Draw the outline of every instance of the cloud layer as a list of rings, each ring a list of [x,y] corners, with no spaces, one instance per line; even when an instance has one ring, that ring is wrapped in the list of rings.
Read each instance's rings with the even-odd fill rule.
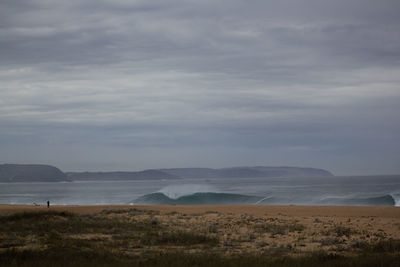
[[[327,168],[338,174],[371,173],[400,173],[400,124],[400,19],[398,15],[400,4],[397,0],[371,1],[362,0],[322,2],[317,0],[281,1],[210,1],[156,0],[152,1],[102,0],[56,2],[44,0],[33,0],[28,3],[6,0],[0,2],[0,136],[1,162],[43,162],[55,164],[66,170],[87,169],[137,169],[179,166],[205,166],[216,167],[247,164],[312,166]]]

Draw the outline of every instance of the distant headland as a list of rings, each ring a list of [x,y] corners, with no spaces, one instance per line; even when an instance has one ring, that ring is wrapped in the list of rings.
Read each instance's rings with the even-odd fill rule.
[[[156,180],[183,179],[187,178],[192,179],[230,178],[251,178],[274,177],[318,177],[333,176],[333,174],[326,170],[314,168],[294,167],[267,167],[263,166],[222,168],[218,169],[212,168],[180,168],[158,169],[152,169],[140,171],[121,171],[99,172],[63,172],[56,167],[48,165],[32,164],[0,164],[0,182],[52,182],[75,181],[114,181],[121,180],[125,181],[132,180]]]

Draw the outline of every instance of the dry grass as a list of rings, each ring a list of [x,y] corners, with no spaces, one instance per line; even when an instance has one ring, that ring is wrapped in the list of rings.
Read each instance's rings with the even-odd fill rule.
[[[275,235],[284,235],[288,233],[289,232],[300,232],[304,230],[305,226],[301,224],[294,222],[292,223],[284,223],[282,224],[272,223],[256,224],[254,228],[257,233],[269,233],[274,236]]]
[[[400,257],[400,239],[396,238],[397,228],[391,232],[384,225],[397,226],[393,222],[374,220],[366,217],[355,220],[339,222],[324,217],[314,218],[307,218],[280,216],[262,216],[226,214],[214,211],[197,212],[193,215],[177,212],[162,213],[147,209],[130,208],[100,211],[92,214],[80,214],[50,210],[39,212],[14,213],[0,216],[0,266],[194,266],[308,266],[312,265],[341,266],[396,266]],[[366,229],[361,229],[358,225],[365,225]]]

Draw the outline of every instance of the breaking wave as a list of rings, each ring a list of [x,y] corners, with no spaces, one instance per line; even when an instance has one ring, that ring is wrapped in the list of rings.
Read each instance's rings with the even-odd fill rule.
[[[334,196],[317,199],[308,200],[292,198],[274,197],[270,196],[262,199],[255,203],[259,205],[317,205],[340,206],[400,206],[400,194],[389,194],[385,195],[367,197],[351,196],[343,197]]]
[[[396,206],[400,203],[397,198],[391,194],[386,195],[373,197],[363,197],[365,198],[357,197],[347,197],[349,198],[343,197],[335,197],[325,198],[321,200],[321,204],[333,205],[356,206]]]
[[[294,204],[305,205],[332,205],[355,206],[400,206],[399,195],[395,197],[392,195],[388,195],[366,198],[348,198],[332,197],[326,198],[316,201],[305,203],[296,203],[296,200],[287,201],[287,199],[280,199],[276,197],[265,197],[227,193],[205,192],[199,192],[174,198],[169,197],[163,193],[159,192],[147,194],[138,198],[131,203],[135,204],[156,205],[217,205],[240,204],[267,205],[290,205]]]
[[[131,202],[131,204],[160,205],[217,205],[240,204],[267,205],[332,205],[355,206],[400,206],[400,193],[395,193],[377,196],[333,196],[310,199],[306,200],[303,196],[290,196],[276,195],[272,194],[267,196],[260,196],[241,194],[219,192],[209,185],[201,185],[188,184],[184,185],[174,185],[165,187],[157,192],[144,195]]]
[[[261,199],[261,197],[245,195],[237,194],[226,193],[204,192],[200,192],[175,198],[171,198],[160,192],[149,194],[140,197],[133,201],[134,204],[173,205],[213,205],[236,204],[254,204]]]
[[[197,193],[204,193],[211,192],[218,193],[218,190],[217,190],[213,187],[209,185],[197,184],[182,184],[180,185],[170,185],[165,187],[158,191],[158,193],[161,193],[171,199],[177,199],[184,196],[191,195]]]
[[[395,204],[396,207],[399,207],[400,205],[400,193],[395,193],[390,195],[393,197]]]
[[[162,205],[207,205],[240,204],[253,204],[262,199],[262,197],[230,193],[222,193],[209,185],[188,184],[184,185],[174,185],[168,186],[154,193],[143,195],[132,202],[135,204]]]

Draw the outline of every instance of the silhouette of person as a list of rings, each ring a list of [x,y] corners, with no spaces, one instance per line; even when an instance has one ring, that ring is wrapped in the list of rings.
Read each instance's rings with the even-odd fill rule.
[[[47,206],[49,209],[50,205],[50,201],[47,201]]]

